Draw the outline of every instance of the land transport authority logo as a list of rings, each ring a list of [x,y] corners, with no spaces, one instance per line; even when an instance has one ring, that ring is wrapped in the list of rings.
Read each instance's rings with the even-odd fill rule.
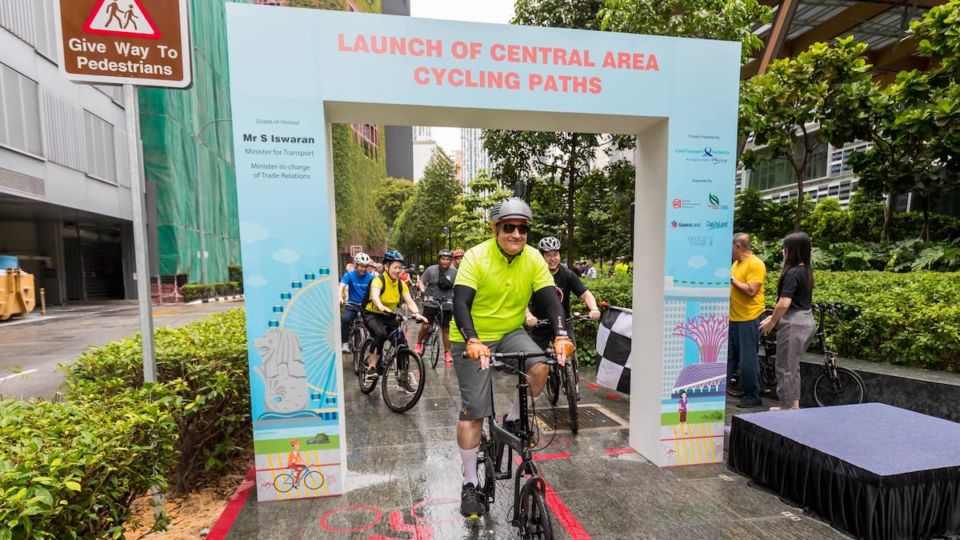
[[[711,163],[715,165],[724,164],[728,163],[731,155],[730,150],[722,150],[708,145],[703,147],[696,147],[676,148],[675,153],[684,155],[684,161],[702,163]]]

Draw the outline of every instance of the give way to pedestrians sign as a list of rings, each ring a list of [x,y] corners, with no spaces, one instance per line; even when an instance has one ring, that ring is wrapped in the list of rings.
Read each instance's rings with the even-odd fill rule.
[[[58,34],[62,53],[61,71],[67,78],[77,82],[108,84],[127,84],[173,88],[186,88],[191,85],[190,38],[188,15],[188,0],[59,0]]]

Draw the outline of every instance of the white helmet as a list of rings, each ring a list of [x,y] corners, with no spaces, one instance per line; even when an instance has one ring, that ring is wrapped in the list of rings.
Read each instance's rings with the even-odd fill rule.
[[[532,221],[532,212],[530,207],[526,202],[519,198],[515,197],[510,197],[494,204],[490,211],[490,222],[497,223],[510,219],[520,219]]]
[[[354,260],[355,264],[365,266],[371,264],[371,259],[366,253],[361,252],[354,255]]]
[[[539,242],[538,247],[541,252],[556,251],[560,251],[561,247],[561,243],[557,238],[548,236],[543,238]]]

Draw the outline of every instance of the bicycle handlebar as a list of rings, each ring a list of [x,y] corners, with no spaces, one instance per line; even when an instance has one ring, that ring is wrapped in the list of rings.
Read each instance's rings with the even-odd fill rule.
[[[583,315],[574,315],[574,316],[566,318],[565,321],[568,324],[575,322],[584,321],[599,322],[599,320],[592,320],[589,316]],[[549,320],[545,319],[538,319],[536,327],[541,327],[548,326],[551,324]]]

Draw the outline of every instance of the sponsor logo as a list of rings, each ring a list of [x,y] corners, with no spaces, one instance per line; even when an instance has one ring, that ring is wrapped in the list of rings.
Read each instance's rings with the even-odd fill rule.
[[[689,246],[698,248],[711,247],[714,245],[714,238],[711,236],[688,236],[688,242]]]
[[[725,229],[729,227],[729,221],[707,221],[706,224],[708,229],[712,230]]]
[[[698,147],[676,148],[675,153],[684,155],[684,159],[689,162],[707,163],[711,163],[715,165],[722,164],[729,162],[732,153],[728,150],[718,149],[712,146],[704,146]]]
[[[712,193],[709,193],[708,196],[708,205],[707,203],[708,208],[715,210],[725,210],[729,208],[729,205],[721,205],[719,197]]]
[[[676,198],[672,200],[672,207],[675,209],[690,209],[699,207],[700,203],[691,200],[685,199]]]
[[[674,220],[670,223],[671,228],[675,229],[682,228],[699,228],[703,225],[699,222],[685,222]]]

